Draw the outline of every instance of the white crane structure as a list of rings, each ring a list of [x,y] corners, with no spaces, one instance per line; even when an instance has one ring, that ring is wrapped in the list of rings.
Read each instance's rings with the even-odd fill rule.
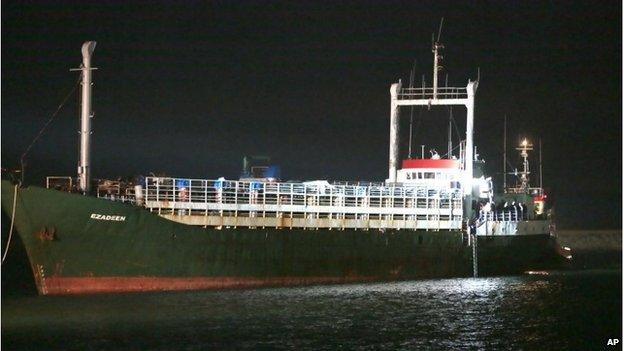
[[[391,99],[390,118],[390,130],[388,183],[395,183],[397,179],[397,172],[399,165],[399,140],[400,126],[399,122],[401,106],[451,106],[458,105],[465,106],[467,111],[466,124],[465,155],[463,165],[462,189],[466,195],[471,193],[472,187],[474,152],[473,132],[474,124],[474,101],[479,81],[468,81],[466,87],[437,87],[437,77],[440,65],[438,61],[442,58],[438,50],[444,47],[436,41],[433,45],[434,62],[433,75],[433,87],[409,88],[403,88],[401,81],[391,85],[390,92]]]

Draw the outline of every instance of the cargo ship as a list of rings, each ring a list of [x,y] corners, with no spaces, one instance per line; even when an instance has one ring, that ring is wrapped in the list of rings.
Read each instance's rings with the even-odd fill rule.
[[[14,236],[19,235],[27,254],[38,293],[42,295],[238,288],[389,281],[414,279],[512,274],[559,267],[570,259],[569,252],[558,246],[552,219],[544,209],[545,195],[541,187],[531,187],[529,183],[528,154],[532,147],[526,139],[519,147],[525,162],[517,184],[495,194],[492,179],[483,173],[483,161],[477,158],[473,143],[474,103],[479,81],[469,81],[465,87],[441,87],[437,85],[441,44],[433,44],[434,66],[432,87],[403,87],[401,81],[391,85],[390,133],[388,178],[379,182],[282,181],[278,170],[270,165],[254,166],[246,158],[240,179],[193,179],[151,175],[130,181],[92,180],[90,160],[92,57],[96,43],[91,41],[82,46],[80,156],[77,177],[47,177],[45,187],[27,186],[19,181],[1,180],[2,209],[11,226],[4,247],[4,258]],[[405,106],[466,106],[466,137],[443,157],[432,151],[430,157],[411,158],[399,161],[399,129],[400,109]]]

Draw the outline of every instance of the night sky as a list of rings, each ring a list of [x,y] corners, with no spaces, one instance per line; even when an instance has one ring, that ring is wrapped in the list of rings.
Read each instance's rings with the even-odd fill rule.
[[[514,146],[523,137],[543,142],[544,182],[556,209],[559,228],[621,228],[622,113],[621,68],[621,3],[617,1],[390,2],[235,2],[112,2],[38,3],[13,1],[2,3],[2,129],[2,168],[18,167],[19,157],[76,81],[77,73],[68,71],[81,63],[80,48],[84,40],[98,41],[92,64],[100,69],[94,73],[93,176],[103,178],[162,172],[174,176],[204,178],[238,178],[243,155],[269,155],[281,166],[284,179],[384,180],[388,173],[389,86],[400,78],[407,83],[415,59],[418,83],[422,73],[431,85],[431,36],[444,16],[442,42],[446,45],[441,82],[448,73],[449,85],[463,86],[481,70],[475,117],[475,141],[491,175],[501,184],[503,119],[507,114],[510,162],[519,165]],[[42,185],[44,175],[75,175],[78,152],[78,97],[72,98],[28,156],[28,181]],[[446,151],[447,109],[415,110],[414,148],[420,150],[419,144]],[[409,110],[402,110],[402,157],[406,157]],[[458,108],[453,113],[462,134],[465,127],[465,110]]]

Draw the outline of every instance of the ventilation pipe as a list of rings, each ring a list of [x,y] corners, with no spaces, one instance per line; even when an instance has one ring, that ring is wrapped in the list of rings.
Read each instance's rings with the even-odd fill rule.
[[[78,169],[78,181],[80,191],[86,194],[90,191],[91,176],[90,161],[90,143],[92,110],[91,98],[92,92],[92,87],[91,72],[93,69],[91,66],[91,57],[96,45],[96,41],[87,41],[82,46],[82,54],[83,60],[81,69],[82,73],[81,116],[80,143],[80,157]]]

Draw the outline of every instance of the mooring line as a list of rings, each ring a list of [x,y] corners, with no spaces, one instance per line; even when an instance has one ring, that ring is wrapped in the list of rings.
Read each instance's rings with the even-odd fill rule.
[[[17,194],[19,186],[20,185],[16,184],[14,190],[13,206],[12,211],[10,230],[9,233],[6,247],[2,257],[1,263],[3,264],[5,260],[11,241],[13,231],[15,215],[16,206]]]

